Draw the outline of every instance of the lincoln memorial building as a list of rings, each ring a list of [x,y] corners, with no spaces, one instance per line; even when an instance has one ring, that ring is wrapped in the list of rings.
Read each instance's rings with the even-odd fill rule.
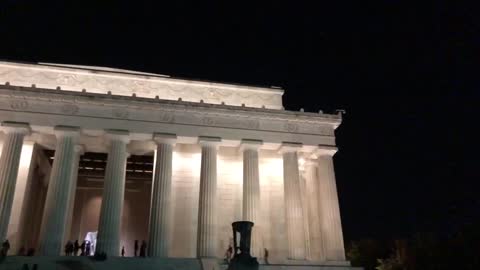
[[[336,151],[335,130],[341,123],[343,115],[318,112],[286,111],[281,103],[284,90],[277,87],[257,87],[173,78],[169,76],[108,68],[39,63],[35,64],[0,62],[0,241],[10,241],[9,255],[16,255],[19,249],[35,248],[35,258],[64,255],[66,241],[91,241],[91,254],[103,252],[114,260],[124,247],[126,257],[133,256],[135,240],[147,242],[147,260],[157,257],[167,260],[174,259],[223,258],[228,247],[233,244],[232,221],[254,221],[251,252],[263,266],[266,249],[270,265],[308,265],[320,268],[334,265],[338,269],[352,269],[346,260],[333,160]]]

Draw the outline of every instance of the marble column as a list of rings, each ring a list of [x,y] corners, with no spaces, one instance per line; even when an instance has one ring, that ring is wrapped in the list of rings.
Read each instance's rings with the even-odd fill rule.
[[[259,163],[258,150],[263,143],[257,140],[242,140],[241,147],[243,151],[243,220],[254,222],[254,226],[252,229],[251,248],[250,249],[253,256],[260,256],[262,255],[260,246],[261,232],[259,221],[260,205],[260,194],[259,171]]]
[[[72,183],[72,171],[75,167],[73,163],[75,159],[75,153],[74,148],[81,132],[78,127],[58,126],[54,128],[54,132],[57,139],[53,164],[48,185],[46,200],[44,208],[39,245],[39,254],[46,256],[57,256],[62,254],[64,244],[63,239],[66,225],[70,191]]]
[[[305,251],[305,260],[312,260],[311,246],[310,235],[309,216],[308,209],[308,200],[306,182],[307,180],[305,174],[305,161],[303,158],[301,165],[299,161],[300,173],[300,194],[302,209],[302,213],[304,229],[304,235],[305,243],[304,241]]]
[[[69,199],[68,205],[67,220],[63,243],[65,243],[70,240],[74,241],[76,239],[70,239],[71,232],[72,228],[73,210],[74,206],[76,191],[78,178],[78,174],[80,157],[83,153],[84,149],[82,145],[77,145],[73,148],[75,153],[74,155],[72,172],[71,177],[71,183]]]
[[[325,260],[323,245],[323,240],[321,234],[319,201],[318,200],[319,194],[319,190],[317,174],[317,165],[318,165],[316,160],[307,160],[305,163],[305,170],[306,186],[305,184],[308,216],[308,222],[310,241],[310,253],[311,259],[316,261],[320,260],[321,261]]]
[[[302,144],[287,143],[283,143],[280,150],[283,155],[284,185],[285,209],[286,226],[288,243],[288,259],[297,260],[304,260],[306,257],[305,242],[305,236],[303,212],[300,188],[300,181],[298,157],[297,151],[301,148]]]
[[[321,226],[326,260],[335,261],[345,261],[345,253],[339,205],[333,162],[333,156],[336,151],[335,147],[322,146],[317,150],[318,163],[319,200],[321,219]]]
[[[20,160],[24,138],[24,136],[30,133],[30,129],[29,125],[25,123],[9,122],[2,122],[1,127],[5,134],[3,142],[2,152],[0,158],[0,241],[3,243],[6,239],[10,219],[14,196]]]
[[[200,184],[199,201],[197,243],[197,257],[216,257],[217,253],[217,227],[218,227],[216,214],[217,200],[217,148],[222,139],[215,137],[199,137],[199,143],[201,146],[201,165]]]
[[[176,142],[176,135],[170,134],[154,134],[153,138],[157,145],[155,172],[153,181],[150,213],[149,236],[149,243],[148,254],[152,257],[168,257],[168,253],[170,244],[171,226],[171,212],[172,204],[171,200],[172,186],[172,162],[173,148]]]
[[[127,150],[127,144],[129,140],[129,135],[128,131],[118,130],[108,130],[105,138],[109,141],[109,149],[105,177],[98,230],[97,245],[95,251],[99,253],[105,252],[109,256],[119,256],[120,250],[120,237],[121,219],[123,207],[125,187],[126,167],[126,163],[128,155]]]

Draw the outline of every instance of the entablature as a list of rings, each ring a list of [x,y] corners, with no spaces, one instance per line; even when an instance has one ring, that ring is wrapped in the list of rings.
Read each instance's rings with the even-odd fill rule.
[[[195,143],[199,136],[218,136],[226,146],[234,146],[239,144],[242,139],[263,140],[265,149],[276,149],[283,142],[288,141],[301,143],[307,147],[320,144],[335,145],[334,129],[341,123],[341,116],[334,115],[287,111],[179,101],[120,96],[109,94],[100,94],[84,92],[60,91],[45,89],[5,85],[0,87],[0,121],[13,121],[30,123],[32,131],[44,134],[53,134],[53,127],[58,125],[79,126],[82,130],[83,138],[88,141],[84,144],[91,148],[101,147],[105,143],[95,138],[103,134],[106,129],[119,129],[128,130],[133,140],[142,140],[151,139],[152,133],[169,133],[178,135],[178,143]]]

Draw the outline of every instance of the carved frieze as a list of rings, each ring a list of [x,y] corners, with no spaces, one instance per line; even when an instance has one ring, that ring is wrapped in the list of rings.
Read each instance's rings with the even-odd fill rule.
[[[72,115],[76,114],[77,113],[79,109],[77,105],[71,104],[65,104],[61,106],[61,112],[65,114]]]
[[[155,98],[155,96],[168,100],[177,100],[181,98],[185,101],[198,102],[202,99],[205,103],[218,104],[224,103],[229,105],[240,106],[244,104],[249,107],[279,109],[282,108],[282,99],[283,91],[269,88],[254,87],[175,79],[152,75],[140,75],[126,71],[110,70],[101,69],[92,67],[92,71],[87,67],[80,69],[73,67],[68,67],[20,64],[5,62],[0,62],[0,83],[8,82],[12,85],[27,86],[34,84],[47,89],[55,89],[60,86],[62,90],[77,91],[84,89],[92,93],[105,93],[109,91],[114,95],[130,96],[134,93],[139,97]]]
[[[294,123],[290,122],[286,122],[284,125],[284,129],[285,131],[294,133],[298,131],[298,125]]]
[[[173,113],[167,112],[162,112],[160,113],[159,114],[158,121],[162,122],[171,123],[175,122],[175,117]]]
[[[10,108],[14,110],[25,110],[29,107],[29,103],[25,100],[13,99],[14,100],[10,100]]]
[[[113,117],[123,119],[127,119],[129,116],[129,111],[127,109],[119,108],[114,108],[112,111],[112,113]]]
[[[0,87],[0,100],[6,101],[0,103],[0,109],[37,112],[47,115],[53,111],[67,116],[72,115],[84,117],[124,119],[130,121],[168,123],[197,126],[228,128],[299,134],[307,134],[327,136],[334,136],[334,128],[340,123],[340,119],[320,116],[314,116],[310,114],[301,114],[282,111],[268,111],[248,108],[236,109],[236,107],[188,104],[180,102],[163,101],[159,100],[152,102],[134,98],[129,99],[105,95],[96,95],[38,89],[25,91],[21,90],[7,89]]]

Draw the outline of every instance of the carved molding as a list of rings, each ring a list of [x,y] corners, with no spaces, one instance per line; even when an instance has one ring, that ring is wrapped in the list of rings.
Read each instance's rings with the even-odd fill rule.
[[[77,105],[71,104],[65,104],[61,107],[61,111],[66,114],[71,115],[73,115],[77,113],[79,109]]]
[[[25,110],[29,107],[29,103],[25,100],[19,99],[13,99],[11,100],[10,101],[10,108],[14,110]]]
[[[340,124],[341,119],[333,115],[314,115],[310,113],[294,113],[285,111],[257,109],[183,102],[178,102],[159,100],[153,102],[147,99],[93,94],[46,90],[40,89],[31,90],[15,87],[8,87],[2,86],[0,90],[0,98],[8,103],[7,107],[0,102],[0,109],[35,112],[47,114],[53,112],[67,116],[72,115],[88,117],[97,117],[129,120],[130,121],[143,121],[201,126],[206,126],[241,129],[281,132],[296,134],[307,134],[329,136],[334,136],[334,128]]]
[[[140,97],[154,98],[158,95],[161,99],[174,100],[181,98],[185,101],[198,102],[203,99],[205,103],[218,104],[224,103],[229,105],[240,106],[244,104],[249,107],[281,109],[283,91],[275,89],[234,85],[206,82],[192,81],[161,77],[153,74],[146,76],[135,72],[110,69],[91,68],[66,67],[0,62],[0,84],[8,82],[13,85],[30,87],[34,83],[38,88],[55,89],[59,86],[62,90],[79,91],[85,89],[89,92],[106,94],[109,90],[114,95],[132,96],[134,94]]]

